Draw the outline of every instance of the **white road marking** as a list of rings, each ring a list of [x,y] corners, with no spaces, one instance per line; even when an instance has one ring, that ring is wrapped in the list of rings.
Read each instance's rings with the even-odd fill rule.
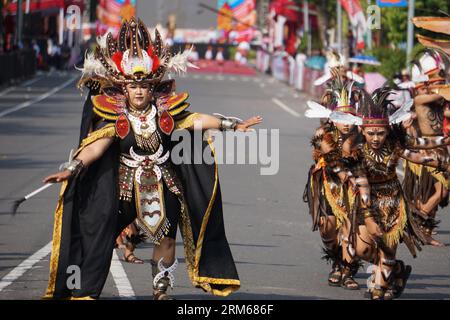
[[[16,267],[0,280],[0,293],[4,289],[11,284],[29,270],[37,263],[49,254],[50,254],[52,247],[52,241],[45,246],[39,250]]]
[[[40,78],[42,77],[36,77],[34,78],[29,80],[25,82],[24,82],[22,86],[26,87],[27,86],[28,86],[42,79]]]
[[[191,77],[193,77],[193,79],[198,79],[201,77],[197,74],[195,74]]]
[[[115,251],[114,250],[111,264],[110,271],[117,288],[120,297],[126,299],[136,299],[134,291],[122,265]]]
[[[4,90],[0,92],[0,97],[10,92],[16,88],[17,87],[14,86],[7,88]]]
[[[29,257],[12,270],[0,280],[0,292],[17,280],[38,263],[51,253],[52,247],[52,242],[49,243]],[[111,264],[110,271],[117,288],[120,297],[124,299],[136,299],[134,291],[129,281],[121,263],[115,251],[114,250]]]
[[[290,108],[286,105],[276,98],[272,98],[272,101],[278,106],[287,112],[296,117],[301,117],[301,115],[297,112],[294,110]]]
[[[77,77],[74,76],[59,86],[46,93],[45,93],[33,100],[24,102],[14,107],[4,111],[0,113],[0,118],[17,111],[23,109],[43,100],[59,91],[60,90],[67,86],[74,81]]]
[[[230,79],[228,80],[232,81],[236,81],[237,80],[236,77],[232,76],[228,78]]]

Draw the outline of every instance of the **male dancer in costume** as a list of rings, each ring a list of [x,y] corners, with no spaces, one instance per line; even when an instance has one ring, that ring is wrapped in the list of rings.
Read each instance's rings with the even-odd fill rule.
[[[357,144],[353,150],[344,148],[344,155],[349,158],[348,166],[356,180],[360,177],[367,178],[369,185],[362,187],[370,189],[370,198],[369,205],[361,203],[355,230],[355,244],[356,254],[363,259],[372,263],[377,266],[368,284],[371,299],[379,300],[383,299],[387,300],[398,298],[404,289],[411,270],[411,266],[405,266],[401,260],[396,260],[396,253],[398,244],[402,239],[415,257],[415,246],[419,247],[425,240],[409,210],[408,204],[405,200],[396,172],[397,165],[400,158],[416,163],[434,167],[444,172],[449,172],[450,157],[439,155],[435,157],[427,156],[410,150],[410,148],[419,149],[435,148],[449,143],[450,139],[436,136],[424,138],[408,139],[403,131],[395,125],[408,119],[410,105],[402,107],[389,117],[388,112],[391,102],[386,98],[391,94],[389,90],[382,88],[376,91],[372,97],[365,97],[360,102],[360,112],[363,116],[362,127],[363,142]]]
[[[177,264],[175,257],[175,238],[178,224],[182,233],[188,273],[193,285],[216,295],[225,296],[239,289],[240,283],[224,230],[220,189],[216,162],[211,165],[186,163],[174,164],[170,156],[173,145],[171,136],[175,129],[194,129],[194,123],[204,130],[213,129],[246,131],[263,120],[258,116],[242,122],[188,111],[187,93],[174,94],[174,80],[161,81],[167,70],[186,70],[187,64],[186,53],[172,57],[164,46],[157,30],[153,41],[144,24],[134,19],[122,24],[117,41],[109,33],[97,48],[94,55],[88,55],[84,65],[82,83],[97,83],[101,93],[92,97],[92,110],[88,103],[83,116],[82,132],[90,132],[82,141],[72,161],[65,165],[65,170],[48,176],[44,182],[63,182],[56,210],[49,281],[46,298],[99,299],[108,274],[115,240],[122,230],[137,218],[139,226],[154,244],[152,264],[154,300],[170,299],[166,291],[174,282],[173,272]],[[68,269],[73,264],[81,269],[81,287],[75,289],[67,287]]]
[[[359,267],[358,260],[348,254],[348,220],[347,215],[354,205],[355,196],[352,189],[348,185],[348,176],[344,169],[341,161],[343,145],[353,140],[352,138],[358,134],[356,125],[358,118],[352,116],[357,113],[355,105],[356,101],[352,81],[344,82],[339,69],[332,69],[333,79],[322,101],[326,106],[320,105],[312,101],[308,101],[309,108],[304,115],[310,118],[324,118],[328,120],[317,129],[311,143],[313,147],[313,158],[315,163],[310,170],[303,198],[308,203],[313,222],[313,231],[319,229],[322,241],[324,245],[325,258],[333,263],[328,278],[328,285],[333,286],[341,286],[347,289],[354,290],[359,289],[359,285],[353,278]]]
[[[408,127],[408,134],[414,137],[430,137],[443,135],[444,115],[447,103],[445,99],[439,94],[432,93],[430,86],[444,84],[446,81],[447,68],[444,61],[449,59],[444,53],[433,49],[426,49],[414,63],[412,70],[413,80],[416,84],[416,94],[414,98],[414,107],[416,118],[412,126]],[[436,246],[443,246],[442,243],[432,238],[432,232],[436,224],[435,219],[436,214],[439,204],[443,207],[447,206],[448,202],[448,174],[436,171],[432,168],[408,162],[407,161],[405,171],[405,178],[403,184],[405,195],[417,214],[423,218],[422,226],[428,238],[427,243]],[[448,152],[447,147],[443,147],[421,152],[425,154],[434,154],[438,153],[442,156],[448,156]]]

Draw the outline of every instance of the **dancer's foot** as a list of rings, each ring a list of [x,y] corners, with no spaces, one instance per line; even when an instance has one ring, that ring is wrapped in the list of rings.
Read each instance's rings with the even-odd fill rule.
[[[341,286],[346,289],[349,290],[359,290],[360,288],[358,283],[354,280],[353,275],[355,273],[354,269],[357,269],[358,262],[349,263],[344,261],[343,260],[342,277]]]
[[[328,284],[331,286],[340,286],[342,281],[342,273],[339,266],[335,266],[337,267],[333,267],[333,268],[329,274],[328,279]]]
[[[371,300],[384,300],[386,289],[384,288],[374,288],[370,291],[369,295]]]
[[[437,247],[445,247],[445,244],[441,242],[430,237],[431,238],[428,243],[429,245]]]
[[[158,291],[154,291],[153,294],[153,300],[175,300],[165,292]]]
[[[133,252],[132,252],[127,255],[124,255],[124,261],[128,263],[139,264],[143,264],[144,262],[143,260],[136,257]]]
[[[431,232],[428,230],[426,230],[424,234],[425,235],[426,243],[426,244],[437,247],[445,247],[445,244],[435,239],[431,236]]]
[[[360,288],[359,284],[357,283],[351,275],[347,276],[345,276],[343,277],[341,286],[346,289],[349,290],[359,290]]]
[[[403,292],[405,288],[410,275],[413,268],[409,265],[405,265],[403,261],[399,260],[397,260],[396,273],[395,271],[394,282],[392,288],[393,298],[399,298]]]

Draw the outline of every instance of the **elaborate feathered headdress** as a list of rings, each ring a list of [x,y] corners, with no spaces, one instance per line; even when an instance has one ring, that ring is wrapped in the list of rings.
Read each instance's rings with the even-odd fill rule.
[[[338,70],[333,69],[331,73],[334,73],[333,80],[330,85],[325,94],[328,98],[327,107],[313,101],[307,101],[308,108],[305,113],[305,116],[309,118],[329,118],[331,121],[344,124],[354,124],[358,125],[362,124],[362,119],[355,114],[357,114],[356,101],[355,97],[358,90],[353,90],[354,81],[345,81],[342,77]]]
[[[304,115],[309,118],[329,118],[331,121],[344,124],[350,124],[366,126],[387,126],[400,123],[410,118],[410,110],[413,104],[412,99],[399,108],[395,110],[389,97],[393,93],[392,88],[386,86],[378,89],[371,95],[361,89],[352,90],[353,84],[352,82],[346,84],[342,84],[331,89],[336,100],[327,108],[313,101],[307,101],[308,108]]]
[[[393,101],[389,98],[392,94],[392,88],[385,86],[374,91],[374,92],[371,96],[367,93],[363,93],[360,98],[360,105],[359,112],[362,117],[362,126],[387,126],[400,123],[406,120],[411,116],[410,111],[413,104],[412,100],[407,102],[401,108],[396,109],[392,103]],[[397,110],[393,112],[392,110]]]
[[[424,86],[424,83],[433,83],[437,82],[446,81],[446,77],[448,73],[449,64],[450,60],[449,56],[442,50],[435,48],[426,48],[418,53],[413,61],[411,62],[412,66],[411,72],[412,74],[412,81],[416,83],[416,87]]]
[[[357,113],[356,104],[355,93],[360,90],[354,91],[353,88],[355,82],[346,80],[340,75],[338,70],[332,70],[333,76],[333,80],[330,85],[326,91],[331,93],[334,98],[334,100],[331,105],[331,108],[335,111],[353,114],[353,115]]]
[[[94,52],[87,53],[83,68],[79,70],[83,72],[79,85],[83,85],[87,80],[96,80],[103,84],[122,85],[134,82],[144,82],[157,83],[161,81],[167,71],[170,70],[177,72],[185,72],[188,66],[194,66],[187,61],[189,51],[172,56],[167,48],[164,44],[159,32],[156,28],[154,41],[150,35],[147,28],[141,20],[137,20],[133,17],[131,20],[123,22],[116,40],[110,33],[98,39],[98,45]]]

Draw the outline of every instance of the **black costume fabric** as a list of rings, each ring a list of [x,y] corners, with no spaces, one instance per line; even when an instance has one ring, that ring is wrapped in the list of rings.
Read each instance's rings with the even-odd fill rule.
[[[58,204],[55,213],[55,219],[49,281],[45,298],[51,299],[78,298],[99,298],[108,275],[113,251],[116,238],[124,228],[134,220],[133,215],[120,215],[117,183],[120,151],[119,142],[117,138],[102,157],[76,178],[63,183]],[[216,295],[225,296],[239,289],[240,283],[230,248],[225,235],[220,188],[217,172],[217,163],[211,164],[180,164],[175,167],[184,190],[184,206],[187,210],[187,214],[180,213],[180,226],[185,246],[186,263],[191,281],[196,286]],[[87,128],[94,122],[91,110],[92,102],[88,99],[84,108],[81,127],[82,137],[87,134]],[[68,288],[67,281],[71,275],[67,269],[74,264],[80,268],[81,284],[79,288]],[[99,126],[89,139],[95,140],[95,133],[102,130]],[[191,152],[193,158],[196,152]],[[186,111],[184,116],[190,114]]]

